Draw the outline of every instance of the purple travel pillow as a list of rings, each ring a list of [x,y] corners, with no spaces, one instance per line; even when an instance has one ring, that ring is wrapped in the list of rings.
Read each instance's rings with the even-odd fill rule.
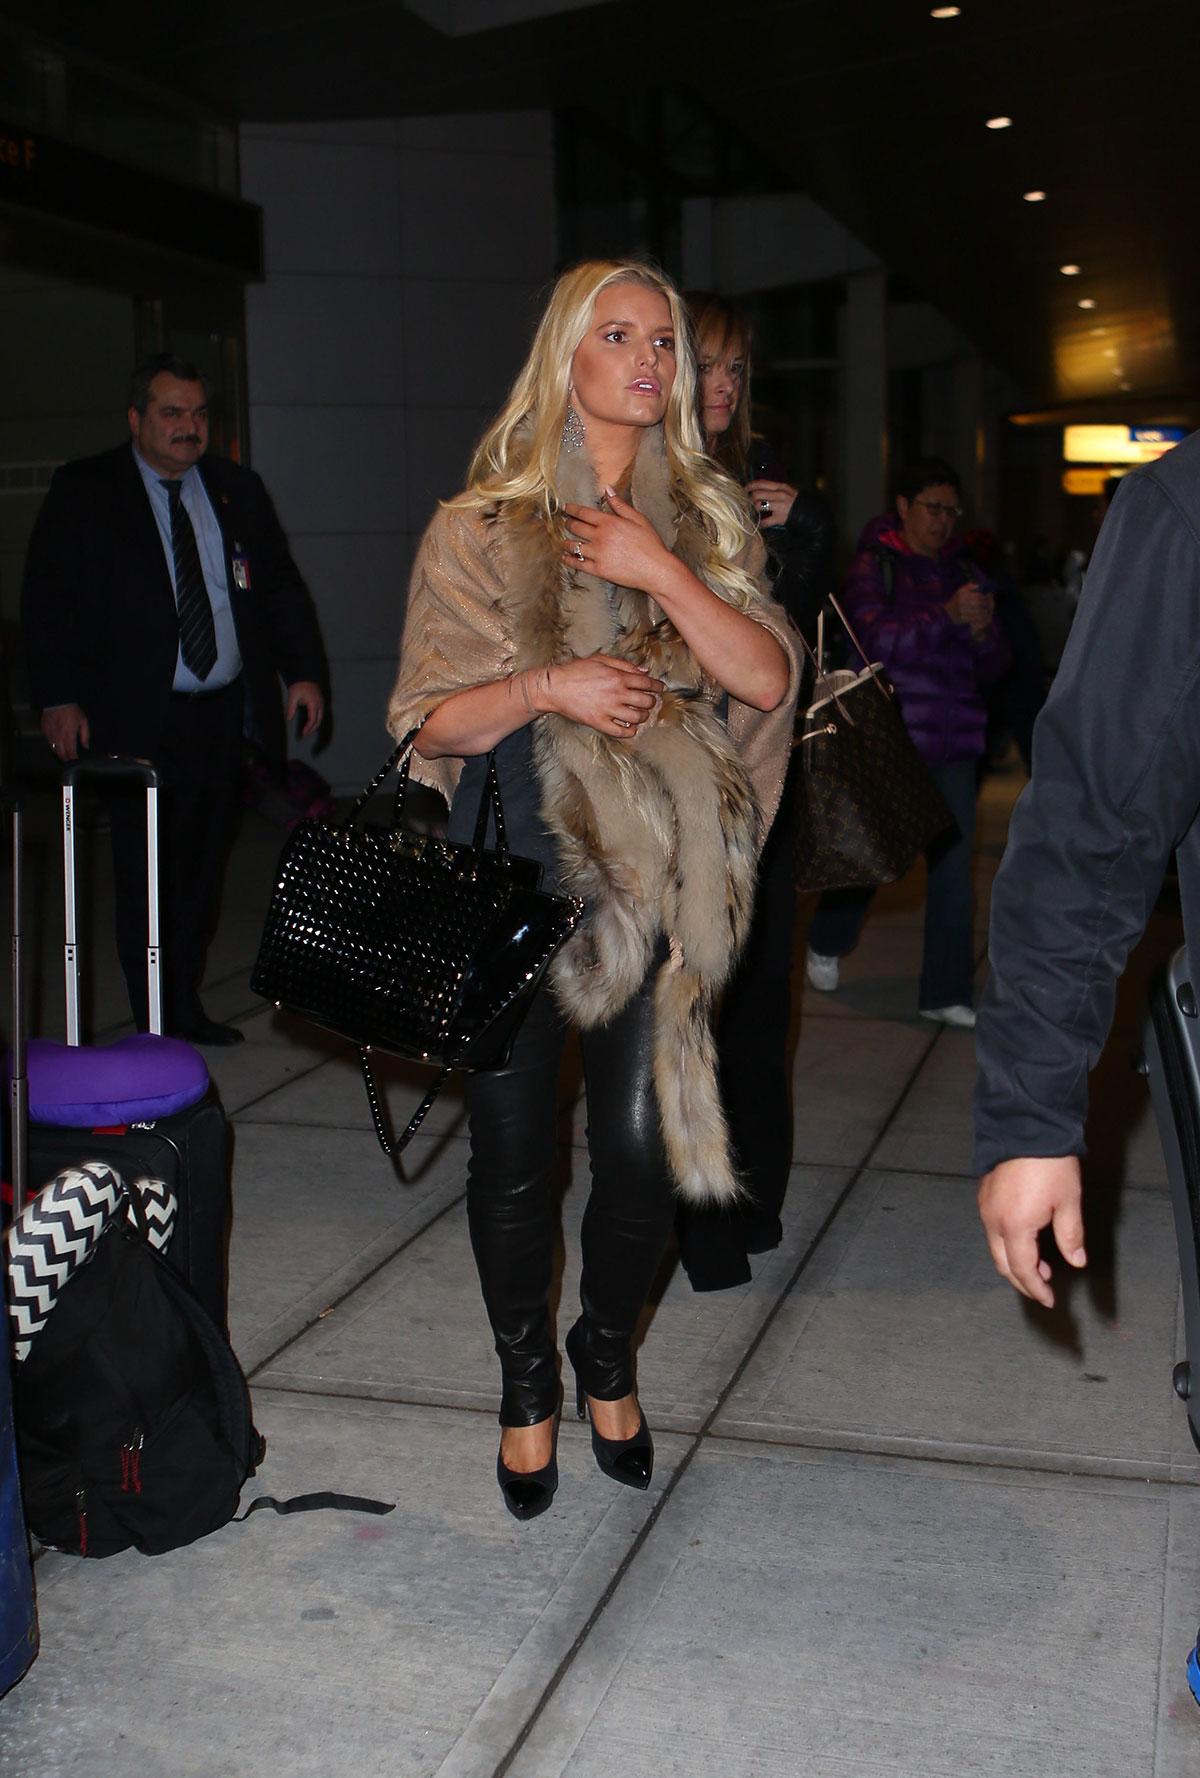
[[[208,1069],[198,1051],[182,1039],[138,1033],[104,1046],[68,1046],[44,1039],[31,1039],[26,1047],[30,1118],[36,1122],[62,1126],[94,1128],[156,1119],[185,1109],[201,1099],[209,1087]]]

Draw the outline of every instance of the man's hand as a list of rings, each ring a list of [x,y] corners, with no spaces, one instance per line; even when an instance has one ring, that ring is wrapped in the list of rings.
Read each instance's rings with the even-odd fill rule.
[[[320,726],[324,713],[323,695],[315,682],[296,682],[288,686],[285,722],[290,723],[300,707],[304,708],[306,715],[300,738],[307,738]]]
[[[1005,1160],[980,1180],[978,1203],[993,1260],[999,1273],[1026,1296],[1048,1308],[1054,1306],[1050,1264],[1039,1255],[1038,1238],[1042,1230],[1051,1226],[1060,1253],[1069,1264],[1080,1269],[1086,1264],[1080,1163],[1077,1156],[1041,1158],[1027,1157]]]
[[[86,712],[77,704],[72,703],[49,708],[42,713],[40,726],[51,750],[61,762],[72,761],[90,746],[90,731]]]

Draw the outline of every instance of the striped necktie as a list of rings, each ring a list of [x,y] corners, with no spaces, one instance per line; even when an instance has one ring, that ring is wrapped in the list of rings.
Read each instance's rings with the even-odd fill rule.
[[[183,502],[181,481],[162,479],[169,500],[181,657],[184,665],[201,681],[206,680],[216,663],[218,654],[212,608],[202,569],[194,529]]]

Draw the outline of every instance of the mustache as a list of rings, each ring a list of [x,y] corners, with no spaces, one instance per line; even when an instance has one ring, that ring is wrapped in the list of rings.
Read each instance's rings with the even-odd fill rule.
[[[201,440],[198,434],[190,433],[192,434],[175,435],[171,442],[175,443],[200,444]]]

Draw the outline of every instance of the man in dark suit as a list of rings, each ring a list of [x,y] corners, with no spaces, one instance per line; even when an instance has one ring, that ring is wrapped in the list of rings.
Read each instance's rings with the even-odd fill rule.
[[[324,713],[325,660],[312,604],[260,478],[230,461],[204,456],[208,440],[207,394],[197,370],[183,360],[162,353],[139,364],[131,379],[128,415],[132,443],[57,470],[31,536],[22,594],[22,623],[32,695],[50,749],[64,762],[84,751],[149,759],[158,769],[161,788],[162,948],[166,1030],[199,1043],[240,1042],[241,1031],[208,1018],[198,990],[218,906],[224,861],[241,783],[243,731],[252,734],[275,759],[283,759],[287,723],[302,710],[304,736],[318,728]],[[147,1027],[145,827],[140,801],[113,793],[110,802],[119,952],[139,1029]],[[280,716],[279,679],[287,686],[286,713]]]

